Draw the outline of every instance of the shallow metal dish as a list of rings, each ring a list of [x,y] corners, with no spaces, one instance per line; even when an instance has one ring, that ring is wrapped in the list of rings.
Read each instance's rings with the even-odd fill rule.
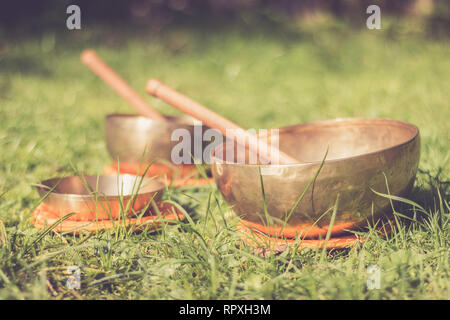
[[[385,174],[391,195],[405,196],[413,185],[420,157],[420,144],[419,131],[416,126],[400,121],[385,119],[365,119],[356,118],[323,121],[296,125],[280,128],[279,135],[279,148],[298,160],[299,164],[273,165],[253,165],[225,162],[221,155],[227,144],[217,146],[212,155],[212,172],[221,193],[236,213],[252,226],[265,232],[278,235],[281,231],[286,236],[303,235],[307,237],[325,236],[329,225],[333,206],[339,192],[340,196],[339,205],[332,232],[338,234],[365,224],[367,220],[376,221],[385,214],[390,206],[388,199],[376,195],[371,189],[387,194]],[[329,150],[325,163],[316,180],[294,211],[288,222],[284,225],[286,218],[299,197],[319,168],[328,146]],[[267,227],[260,177],[262,177],[268,214],[273,217],[269,231]],[[319,219],[327,211],[329,212]]]
[[[50,212],[61,217],[73,212],[78,213],[68,218],[72,220],[90,220],[96,218],[102,219],[119,218],[121,211],[126,215],[139,211],[146,207],[152,200],[159,201],[165,187],[164,183],[155,179],[146,177],[143,178],[131,175],[120,175],[118,176],[74,176],[50,179],[41,182],[36,187],[41,197],[49,193],[43,201]]]
[[[172,133],[177,129],[185,129],[189,131],[191,138],[192,155],[194,155],[194,134],[195,120],[188,116],[172,117],[166,116],[167,122],[160,121],[138,115],[128,114],[111,114],[106,116],[105,121],[105,132],[107,148],[111,157],[115,161],[119,160],[122,163],[130,164],[149,163],[154,160],[159,160],[163,162],[171,162],[171,156],[172,148],[180,142],[171,140]],[[202,150],[207,145],[202,144]]]

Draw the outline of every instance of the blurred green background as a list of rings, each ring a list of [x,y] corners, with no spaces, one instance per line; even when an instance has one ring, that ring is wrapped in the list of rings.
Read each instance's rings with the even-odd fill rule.
[[[78,60],[83,49],[92,48],[160,112],[178,114],[173,108],[147,95],[143,87],[149,78],[157,78],[244,127],[251,128],[278,127],[302,122],[342,117],[388,117],[411,122],[419,127],[422,139],[422,152],[417,184],[410,198],[448,222],[449,177],[450,91],[449,1],[416,0],[400,1],[196,1],[192,0],[110,1],[2,1],[0,13],[0,220],[4,222],[8,233],[19,237],[36,233],[30,222],[30,214],[39,199],[31,184],[46,178],[73,173],[73,167],[91,174],[98,174],[111,162],[104,143],[103,122],[105,114],[117,112],[133,113],[134,109],[129,106]],[[387,257],[401,247],[416,257],[423,253],[428,262],[417,267],[423,280],[418,286],[408,274],[391,273],[400,288],[369,293],[349,286],[354,276],[365,279],[365,271],[357,266],[361,260],[343,258],[345,274],[331,279],[326,271],[310,283],[324,289],[318,297],[331,298],[348,293],[348,297],[423,298],[440,298],[448,296],[448,258],[438,256],[449,240],[448,227],[441,231],[425,230],[424,242],[381,242],[381,253]],[[188,289],[195,298],[233,297],[227,290],[210,295],[201,291],[210,284],[186,277],[168,281],[143,296],[166,298],[165,293],[170,288],[182,298]],[[25,288],[32,281],[22,275],[17,263],[0,257],[4,272],[18,288]],[[277,288],[277,298],[315,297],[301,286],[291,288],[288,282]],[[381,30],[366,29],[367,9],[368,4],[378,4],[381,9]],[[78,4],[81,9],[81,30],[68,30],[66,9],[69,4]],[[35,287],[17,291],[12,284],[5,297],[33,297]],[[43,254],[58,244],[58,238],[49,237],[36,251]],[[257,287],[236,292],[237,297],[262,297]],[[129,297],[131,282],[110,296],[103,290],[104,297]],[[255,267],[262,280],[279,275],[275,269],[270,275]],[[69,259],[48,262],[55,266],[74,263]],[[95,289],[87,288],[86,297],[97,297]],[[224,280],[228,277],[228,264],[221,265]],[[107,275],[122,270],[119,266],[105,271]],[[311,274],[298,273],[309,280],[315,269],[312,262]],[[162,263],[169,261],[172,253],[160,257]],[[364,253],[370,257],[378,255],[376,250]],[[192,197],[204,197],[201,192],[193,192]],[[137,268],[131,260],[129,270]],[[161,250],[151,253],[159,258]],[[431,242],[434,237],[444,242]],[[245,279],[245,272],[236,279]]]

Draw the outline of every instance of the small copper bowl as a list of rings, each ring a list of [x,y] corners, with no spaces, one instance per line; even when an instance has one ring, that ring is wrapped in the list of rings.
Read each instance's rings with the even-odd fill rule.
[[[212,172],[219,189],[226,201],[247,225],[276,236],[294,237],[298,234],[310,238],[325,236],[327,232],[338,193],[340,200],[332,231],[334,236],[367,224],[367,221],[376,221],[389,211],[390,205],[389,200],[375,194],[371,189],[387,194],[386,178],[391,195],[405,196],[413,185],[420,157],[420,142],[419,131],[416,126],[396,120],[382,119],[364,119],[354,118],[332,120],[301,124],[279,128],[279,148],[300,162],[296,164],[274,165],[251,165],[225,161],[220,156],[227,147],[226,143],[216,147],[212,154]],[[317,178],[293,212],[289,220],[285,222],[295,203],[319,168],[329,145],[328,155]],[[268,215],[273,218],[267,223],[262,192],[261,177],[263,182]]]
[[[139,115],[127,114],[111,114],[106,116],[105,121],[105,133],[107,148],[112,159],[121,163],[130,164],[137,164],[142,163],[147,164],[153,161],[164,163],[172,163],[171,154],[173,147],[177,145],[180,141],[171,141],[172,133],[177,129],[184,129],[189,132],[191,139],[191,150],[190,154],[195,155],[194,148],[194,136],[195,120],[188,116],[173,117],[167,116],[167,121],[160,121]],[[202,144],[202,151],[206,144]],[[203,126],[200,130],[206,130]]]
[[[50,179],[41,182],[36,187],[41,197],[46,197],[43,201],[52,213],[59,217],[62,217],[70,213],[74,212],[77,213],[67,219],[72,220],[113,219],[119,218],[122,212],[126,216],[143,209],[152,201],[159,201],[164,190],[165,186],[162,182],[152,178],[129,175],[121,175],[117,176],[74,176]]]

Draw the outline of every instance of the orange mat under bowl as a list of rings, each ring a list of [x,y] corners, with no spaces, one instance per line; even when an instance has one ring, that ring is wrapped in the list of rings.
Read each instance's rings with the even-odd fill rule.
[[[198,168],[194,165],[179,165],[170,167],[166,165],[155,163],[151,164],[146,173],[146,166],[121,163],[120,165],[115,164],[104,167],[104,173],[108,175],[129,174],[141,176],[145,173],[146,176],[152,177],[156,176],[159,177],[168,184],[173,183],[173,185],[178,187],[185,186],[207,185],[214,182],[213,178],[204,179],[203,177],[199,178],[193,178],[193,176],[198,175]]]
[[[95,233],[105,229],[112,229],[118,226],[124,226],[133,229],[133,231],[154,230],[160,228],[163,223],[172,224],[181,221],[185,218],[181,211],[171,204],[163,202],[158,203],[159,215],[155,215],[149,212],[140,217],[128,218],[115,220],[103,219],[96,219],[87,221],[79,220],[78,221],[68,220],[63,221],[54,227],[51,231],[58,232],[71,232],[76,234],[82,231],[87,231]],[[59,215],[51,211],[51,210],[45,203],[41,203],[33,212],[33,223],[36,228],[43,229],[58,221]]]

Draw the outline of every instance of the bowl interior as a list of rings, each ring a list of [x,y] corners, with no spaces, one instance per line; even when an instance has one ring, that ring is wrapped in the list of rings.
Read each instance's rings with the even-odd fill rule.
[[[407,123],[399,121],[386,119],[338,119],[336,120],[322,121],[280,128],[278,137],[272,134],[272,144],[278,144],[279,149],[302,163],[321,162],[328,148],[327,161],[353,157],[376,152],[394,147],[412,140],[418,133],[417,127]],[[227,162],[231,162],[248,163],[249,153],[234,152],[234,161],[229,161],[230,157],[224,157],[232,145],[228,142],[217,147],[214,151],[214,157],[221,160],[227,159]],[[270,140],[264,134],[263,137],[269,144]]]
[[[47,180],[41,182],[42,187],[39,187],[39,190],[46,193],[55,187],[52,193],[61,194],[68,194],[84,196],[92,195],[96,193],[103,196],[127,196],[135,194],[149,193],[158,191],[164,189],[164,184],[156,179],[144,177],[145,178],[131,175],[122,175],[118,176],[76,176],[61,178],[55,178]]]

